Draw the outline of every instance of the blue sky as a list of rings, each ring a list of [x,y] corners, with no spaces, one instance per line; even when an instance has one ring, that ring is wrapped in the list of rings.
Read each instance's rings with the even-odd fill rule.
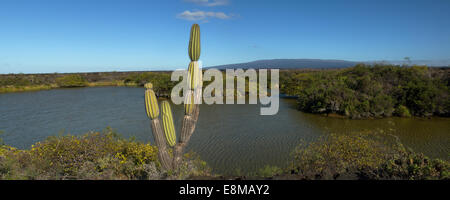
[[[27,73],[150,70],[169,70],[186,67],[189,62],[187,51],[190,26],[194,23],[200,23],[202,38],[202,51],[201,56],[204,66],[210,66],[251,61],[261,59],[294,58],[339,59],[355,61],[382,60],[401,60],[407,55],[413,60],[450,60],[450,0],[396,0],[389,1],[373,0],[333,1],[318,0],[314,1],[286,0],[271,1],[257,0],[166,0],[162,1],[138,0],[0,0],[0,73]]]

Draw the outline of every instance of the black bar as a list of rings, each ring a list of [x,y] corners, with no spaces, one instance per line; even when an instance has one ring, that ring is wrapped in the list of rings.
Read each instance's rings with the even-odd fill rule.
[[[405,199],[408,197],[417,197],[417,195],[425,195],[429,200],[434,195],[441,195],[445,196],[448,186],[449,181],[306,181],[284,180],[193,180],[191,181],[0,181],[0,193],[4,194],[11,191],[19,189],[25,192],[24,194],[36,194],[48,196],[60,196],[56,194],[64,194],[64,198],[68,197],[75,198],[97,197],[102,199],[108,196],[126,199],[136,198],[153,199],[178,199],[182,200],[207,199],[262,199],[306,199],[346,197],[355,197],[359,199],[374,198],[394,198]],[[195,189],[195,194],[183,194],[183,188],[191,189],[190,193]],[[213,192],[207,192],[206,188]],[[232,187],[235,187],[234,194]]]

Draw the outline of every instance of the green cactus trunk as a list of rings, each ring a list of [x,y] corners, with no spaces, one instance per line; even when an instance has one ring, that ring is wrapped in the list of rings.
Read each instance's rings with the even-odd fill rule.
[[[194,89],[198,87],[201,77],[201,73],[199,71],[199,66],[198,61],[191,61],[188,68],[188,80],[190,80],[189,85],[189,89]]]
[[[194,97],[193,93],[191,91],[187,91],[185,99],[184,107],[185,109],[185,115],[191,115],[193,114],[194,106],[195,106]]]
[[[158,157],[160,161],[161,165],[164,169],[172,169],[173,167],[172,160],[168,152],[165,139],[163,136],[163,131],[162,131],[160,122],[158,118],[151,120],[151,125],[154,139],[155,143],[158,148]]]

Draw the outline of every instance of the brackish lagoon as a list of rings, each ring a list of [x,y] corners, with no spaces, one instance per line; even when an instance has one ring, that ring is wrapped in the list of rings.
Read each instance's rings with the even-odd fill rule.
[[[296,110],[296,103],[294,99],[280,99],[280,108],[278,114],[273,116],[259,116],[261,105],[202,105],[200,109],[200,115],[196,130],[186,150],[195,152],[213,168],[215,173],[226,174],[232,174],[254,171],[268,165],[284,166],[289,162],[290,154],[301,141],[311,141],[318,137],[332,133],[345,134],[351,132],[377,129],[398,136],[403,143],[417,152],[421,152],[431,157],[449,160],[450,150],[450,119],[434,117],[430,119],[420,118],[390,118],[370,120],[355,120],[336,118],[304,113]],[[85,133],[89,131],[100,131],[109,126],[126,138],[134,137],[138,140],[153,142],[150,126],[150,122],[145,113],[143,88],[123,87],[93,87],[89,88],[60,89],[32,92],[0,94],[0,130],[4,132],[1,136],[6,144],[19,148],[26,149],[36,142],[45,140],[48,136],[68,133],[76,135]],[[178,133],[183,113],[183,105],[172,105],[175,122]]]

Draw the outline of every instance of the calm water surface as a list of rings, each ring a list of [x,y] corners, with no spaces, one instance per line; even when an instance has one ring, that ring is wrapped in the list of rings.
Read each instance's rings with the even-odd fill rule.
[[[188,146],[188,150],[194,151],[218,173],[226,174],[252,171],[267,165],[285,166],[288,162],[290,153],[301,140],[310,141],[320,136],[331,132],[344,133],[365,130],[380,129],[398,136],[402,142],[416,151],[421,152],[429,156],[449,160],[450,146],[450,119],[444,118],[423,119],[417,118],[390,118],[375,120],[354,120],[333,118],[299,112],[295,108],[295,100],[289,99],[280,99],[280,109],[278,114],[273,116],[259,116],[260,105],[202,105],[196,130]],[[98,87],[95,88],[61,89],[33,92],[0,94],[0,129],[5,133],[1,136],[6,144],[25,149],[49,136],[61,133],[82,134],[92,130],[99,131],[109,126],[115,129],[125,137],[134,137],[139,140],[153,142],[149,121],[146,115],[143,101],[144,97],[144,88],[110,87]],[[176,126],[179,129],[183,113],[183,107],[179,105],[172,107],[174,113]]]

